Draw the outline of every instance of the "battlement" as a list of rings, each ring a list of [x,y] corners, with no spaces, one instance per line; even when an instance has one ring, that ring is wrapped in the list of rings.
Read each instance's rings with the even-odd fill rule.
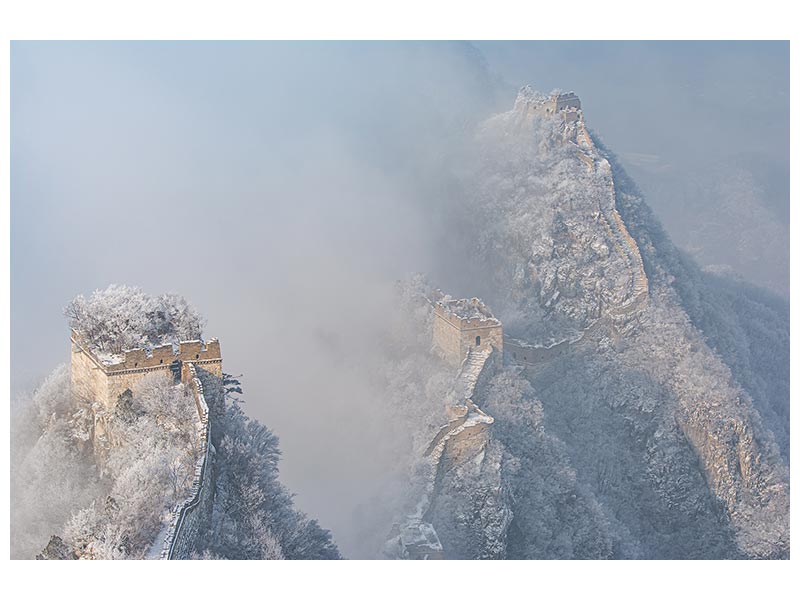
[[[494,316],[486,305],[479,298],[463,299],[452,299],[448,296],[444,296],[433,303],[434,309],[433,342],[444,358],[455,365],[460,365],[466,357],[471,348],[483,349],[492,346],[502,353],[502,323]]]
[[[531,111],[537,113],[555,115],[563,111],[572,114],[574,120],[578,120],[577,111],[581,111],[581,103],[579,97],[573,92],[562,93],[557,91],[547,95],[541,93],[528,86],[524,86],[519,92],[515,104],[515,110],[519,112],[527,113]]]
[[[222,360],[219,340],[213,338],[205,342],[201,340],[187,340],[174,344],[165,344],[148,350],[141,348],[127,349],[117,355],[93,351],[78,330],[71,330],[71,377],[73,393],[77,398],[92,404],[99,402],[108,409],[113,409],[119,396],[127,390],[132,390],[139,381],[151,373],[159,372],[177,382],[187,382],[188,365],[196,365],[218,377],[222,377]]]
[[[555,102],[555,108],[556,112],[569,109],[580,110],[581,108],[581,103],[579,97],[573,92],[569,92],[567,93],[559,93],[551,96],[551,102]]]
[[[183,362],[201,362],[211,360],[221,360],[220,346],[218,339],[210,339],[207,343],[201,340],[181,341],[176,347],[171,344],[154,347],[148,355],[147,350],[139,348],[123,351],[121,361],[107,365],[107,371],[111,372],[116,371],[140,368],[150,368],[170,363],[176,360]]]
[[[132,370],[165,368],[176,361],[196,363],[222,360],[219,339],[213,338],[205,342],[201,340],[180,341],[177,345],[165,344],[148,350],[141,348],[137,348],[125,350],[120,354],[105,354],[92,351],[78,331],[72,329],[71,340],[74,348],[86,353],[108,375]]]

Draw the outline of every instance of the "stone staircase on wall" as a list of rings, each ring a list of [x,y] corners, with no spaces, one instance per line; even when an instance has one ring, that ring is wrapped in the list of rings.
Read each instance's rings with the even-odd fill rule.
[[[475,438],[476,447],[486,445],[485,431],[493,422],[493,418],[482,411],[473,400],[480,379],[494,350],[490,347],[479,350],[471,348],[460,367],[448,396],[451,402],[455,399],[455,405],[450,408],[455,417],[439,430],[423,453],[422,459],[426,466],[427,477],[421,497],[412,514],[408,515],[402,523],[394,526],[386,546],[388,554],[400,558],[444,559],[443,549],[433,526],[427,519],[427,514],[437,493],[437,483],[441,478],[443,470],[452,466],[447,459],[448,447]]]
[[[491,346],[480,350],[471,347],[460,367],[453,389],[456,394],[460,404],[460,400],[469,400],[473,397],[478,380],[485,366],[487,361],[494,351]]]
[[[582,120],[578,125],[576,139],[572,144],[575,148],[578,156],[587,166],[589,171],[608,178],[608,188],[607,203],[599,201],[599,211],[603,226],[616,252],[625,259],[631,275],[631,284],[627,298],[620,305],[608,307],[606,312],[611,316],[632,312],[645,301],[649,292],[649,286],[642,258],[637,244],[630,234],[616,207],[616,192],[612,176],[612,170],[609,162],[597,149]]]
[[[625,299],[621,303],[605,306],[601,316],[580,332],[578,336],[545,346],[517,339],[504,335],[504,344],[506,359],[516,364],[526,366],[538,364],[562,356],[579,345],[591,339],[591,334],[598,330],[606,323],[637,313],[645,304],[649,296],[649,284],[644,265],[638,246],[628,231],[616,207],[616,194],[611,174],[611,166],[604,157],[599,157],[589,136],[585,132],[583,140],[584,149],[597,155],[598,172],[609,177],[609,192],[606,205],[599,203],[599,219],[616,253],[624,259],[631,276],[630,284]],[[583,150],[579,150],[583,156],[587,156]]]
[[[649,291],[649,284],[640,252],[638,246],[633,238],[628,231],[617,209],[615,200],[616,196],[612,181],[611,186],[612,200],[613,204],[610,211],[611,221],[614,225],[614,229],[621,240],[624,248],[627,261],[632,274],[632,283],[631,294],[628,301],[624,304],[639,303],[646,298]]]

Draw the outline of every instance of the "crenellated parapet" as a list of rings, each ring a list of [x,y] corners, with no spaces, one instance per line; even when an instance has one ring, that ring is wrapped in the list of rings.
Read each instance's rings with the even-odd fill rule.
[[[554,115],[562,111],[577,111],[581,110],[581,102],[578,96],[573,92],[565,92],[555,91],[549,94],[543,94],[526,85],[519,91],[514,107],[516,111],[525,112],[533,112]]]
[[[578,126],[583,123],[583,117],[580,98],[573,92],[564,93],[555,91],[548,95],[540,93],[529,86],[524,86],[519,92],[515,102],[514,111],[521,121],[527,123],[535,119],[547,117],[560,119],[563,132],[564,141],[575,141],[577,133]]]
[[[157,369],[167,367],[175,361],[195,363],[221,363],[222,359],[219,339],[213,338],[207,341],[199,340],[180,341],[177,345],[171,344],[166,344],[147,349],[141,348],[125,349],[119,354],[104,354],[91,350],[89,344],[84,341],[79,331],[72,329],[71,340],[73,345],[89,355],[94,362],[108,375],[144,369]]]

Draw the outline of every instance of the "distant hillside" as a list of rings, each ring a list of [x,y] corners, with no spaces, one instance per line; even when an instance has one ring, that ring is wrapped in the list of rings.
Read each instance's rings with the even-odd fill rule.
[[[472,400],[494,420],[488,440],[474,461],[455,462],[438,479],[424,516],[436,532],[445,558],[789,558],[788,392],[788,307],[768,294],[703,271],[677,251],[611,153],[580,128],[583,117],[530,109],[530,101],[542,104],[544,96],[522,91],[514,110],[488,120],[463,158],[462,201],[450,207],[459,239],[452,244],[463,254],[464,272],[473,282],[472,294],[482,296],[512,334],[535,345],[580,338],[562,352],[520,369],[511,360],[478,391]],[[408,373],[415,387],[428,390],[440,374]]]

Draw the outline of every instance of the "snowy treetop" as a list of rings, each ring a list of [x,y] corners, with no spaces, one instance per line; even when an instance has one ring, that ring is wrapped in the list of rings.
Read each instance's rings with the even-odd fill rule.
[[[550,95],[541,92],[528,85],[524,85],[519,91],[517,100],[525,100],[531,102],[544,102],[550,99]]]
[[[188,340],[195,340],[201,337],[204,319],[183,297],[175,294],[150,295],[135,287],[113,284],[102,290],[96,290],[89,298],[79,295],[70,302],[64,310],[71,327],[80,333],[86,343],[99,355],[113,356],[126,349],[141,348],[149,349],[156,346]]]
[[[518,91],[517,102],[523,101],[527,103],[534,103],[541,104],[556,98],[567,97],[574,97],[575,93],[571,91],[567,92],[559,88],[555,88],[546,94],[535,89],[529,85],[525,85]]]

